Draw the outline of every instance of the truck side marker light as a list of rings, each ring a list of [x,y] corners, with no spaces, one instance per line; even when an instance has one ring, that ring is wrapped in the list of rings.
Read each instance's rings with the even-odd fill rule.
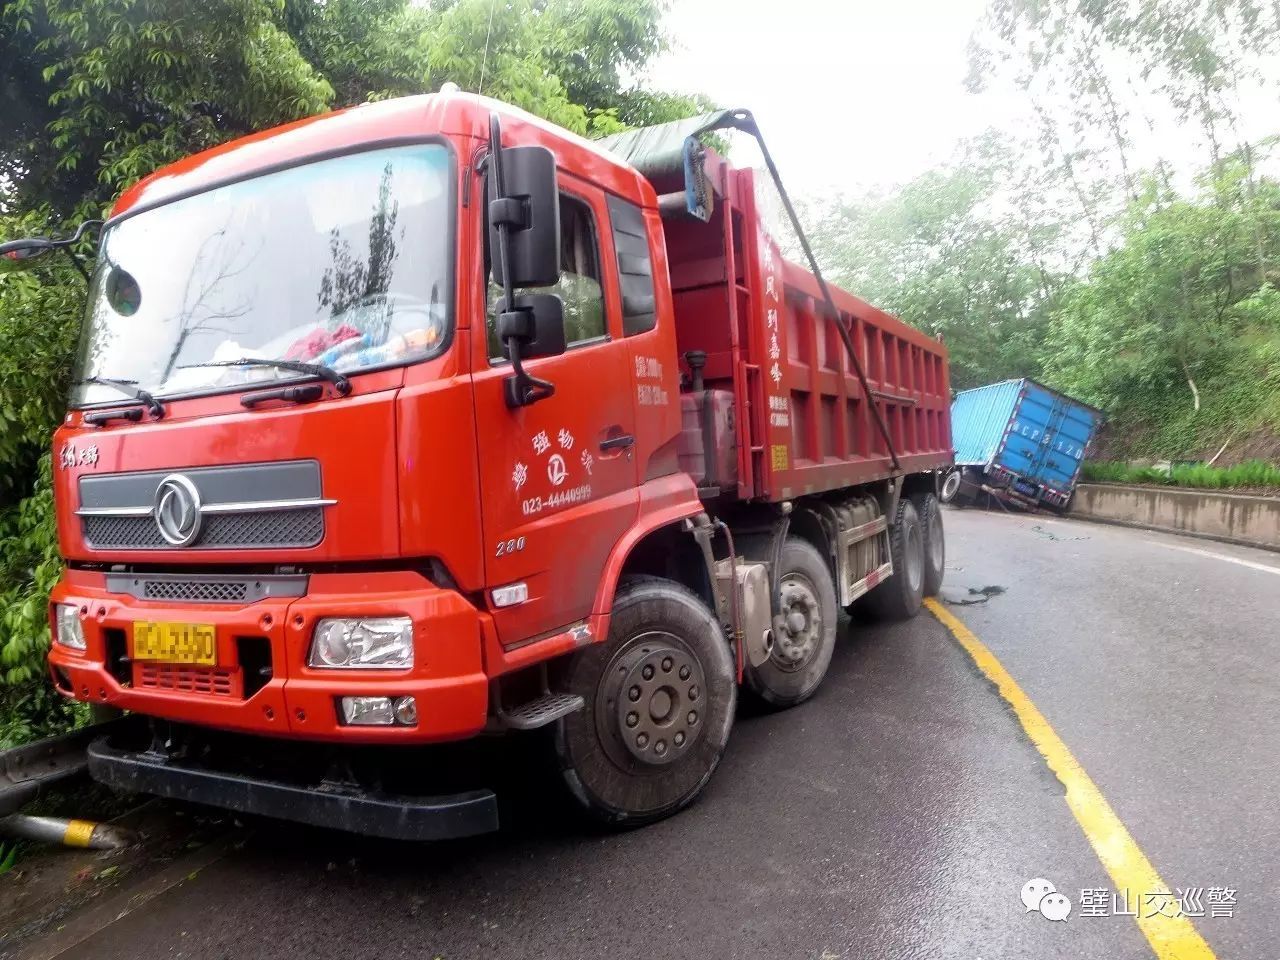
[[[528,588],[526,583],[519,582],[492,589],[492,601],[495,607],[509,607],[525,602],[528,598]]]

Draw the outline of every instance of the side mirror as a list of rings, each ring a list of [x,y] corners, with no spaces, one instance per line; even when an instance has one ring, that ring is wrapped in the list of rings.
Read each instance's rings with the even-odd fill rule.
[[[66,238],[54,239],[39,237],[14,240],[0,244],[0,273],[8,273],[27,268],[34,259],[41,257],[50,251],[61,249],[70,259],[87,284],[91,283],[89,272],[74,251],[74,246],[87,232],[100,230],[104,223],[99,220],[86,220],[80,224],[72,236]]]
[[[499,163],[491,163],[489,174],[489,221],[492,274],[495,284],[516,287],[533,287],[554,285],[560,278],[560,245],[559,194],[554,156],[549,149],[539,146],[503,147],[501,154],[502,184],[495,183]],[[499,229],[504,223],[508,229],[507,255],[508,263],[504,262],[503,245],[499,239]]]
[[[498,330],[504,357],[511,359],[510,343],[513,339],[519,343],[519,355],[525,359],[562,355],[566,349],[563,303],[560,297],[552,294],[528,294],[515,297],[515,311],[501,314],[498,323]]]
[[[29,238],[10,241],[0,244],[0,273],[9,273],[27,269],[37,259],[48,252],[57,248],[57,244],[45,238]]]

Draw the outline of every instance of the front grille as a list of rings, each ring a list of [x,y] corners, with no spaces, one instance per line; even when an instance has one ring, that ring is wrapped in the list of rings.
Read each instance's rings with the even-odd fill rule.
[[[134,688],[151,689],[239,699],[243,698],[242,676],[240,670],[205,666],[141,661],[134,661]]]
[[[83,529],[86,542],[93,547],[163,548],[168,546],[151,517],[124,517],[91,516],[82,518]]]
[[[309,507],[304,509],[225,514],[211,514],[205,517],[201,534],[191,547],[309,547],[320,543],[324,532],[323,507]],[[139,517],[87,516],[82,518],[85,539],[90,547],[98,549],[174,549],[161,535],[153,518],[148,515]]]
[[[237,581],[212,580],[142,580],[142,595],[145,600],[173,600],[193,602],[243,602],[248,594],[248,581]]]
[[[323,508],[316,507],[298,510],[237,514],[217,514],[208,516],[198,544],[214,545],[309,546],[320,542],[323,534]]]

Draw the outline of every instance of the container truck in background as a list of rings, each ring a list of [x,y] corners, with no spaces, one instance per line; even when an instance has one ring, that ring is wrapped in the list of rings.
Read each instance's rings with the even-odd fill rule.
[[[773,707],[792,707],[814,694],[830,665],[839,609],[863,601],[887,617],[912,617],[943,578],[944,542],[936,485],[952,461],[947,356],[942,344],[783,258],[757,213],[755,176],[700,145],[698,133],[730,127],[759,135],[742,110],[625,135],[604,148],[494,100],[445,93],[360,106],[232,142],[160,170],[123,194],[102,229],[71,407],[55,438],[56,502],[65,573],[51,596],[51,681],[65,697],[133,712],[135,725],[90,747],[91,774],[118,787],[384,836],[430,840],[496,828],[496,795],[483,784],[412,794],[401,773],[449,769],[429,744],[549,727],[564,781],[586,811],[613,823],[647,822],[677,812],[701,791],[726,749],[740,686]],[[62,243],[38,238],[0,246],[9,266],[24,265]]]
[[[1100,410],[1024,377],[959,392],[952,403],[951,417],[955,448],[955,469],[946,475],[942,489],[942,500],[970,506],[985,494],[1023,509],[1036,510],[1043,505],[1062,513],[1067,509],[1092,439],[1103,417]]]

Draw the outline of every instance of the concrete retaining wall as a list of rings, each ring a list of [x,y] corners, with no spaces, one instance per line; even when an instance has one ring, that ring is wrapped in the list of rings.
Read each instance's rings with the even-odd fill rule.
[[[1070,510],[1073,516],[1190,535],[1276,550],[1280,550],[1280,498],[1274,498],[1163,487],[1130,486],[1106,484],[1079,484]]]

